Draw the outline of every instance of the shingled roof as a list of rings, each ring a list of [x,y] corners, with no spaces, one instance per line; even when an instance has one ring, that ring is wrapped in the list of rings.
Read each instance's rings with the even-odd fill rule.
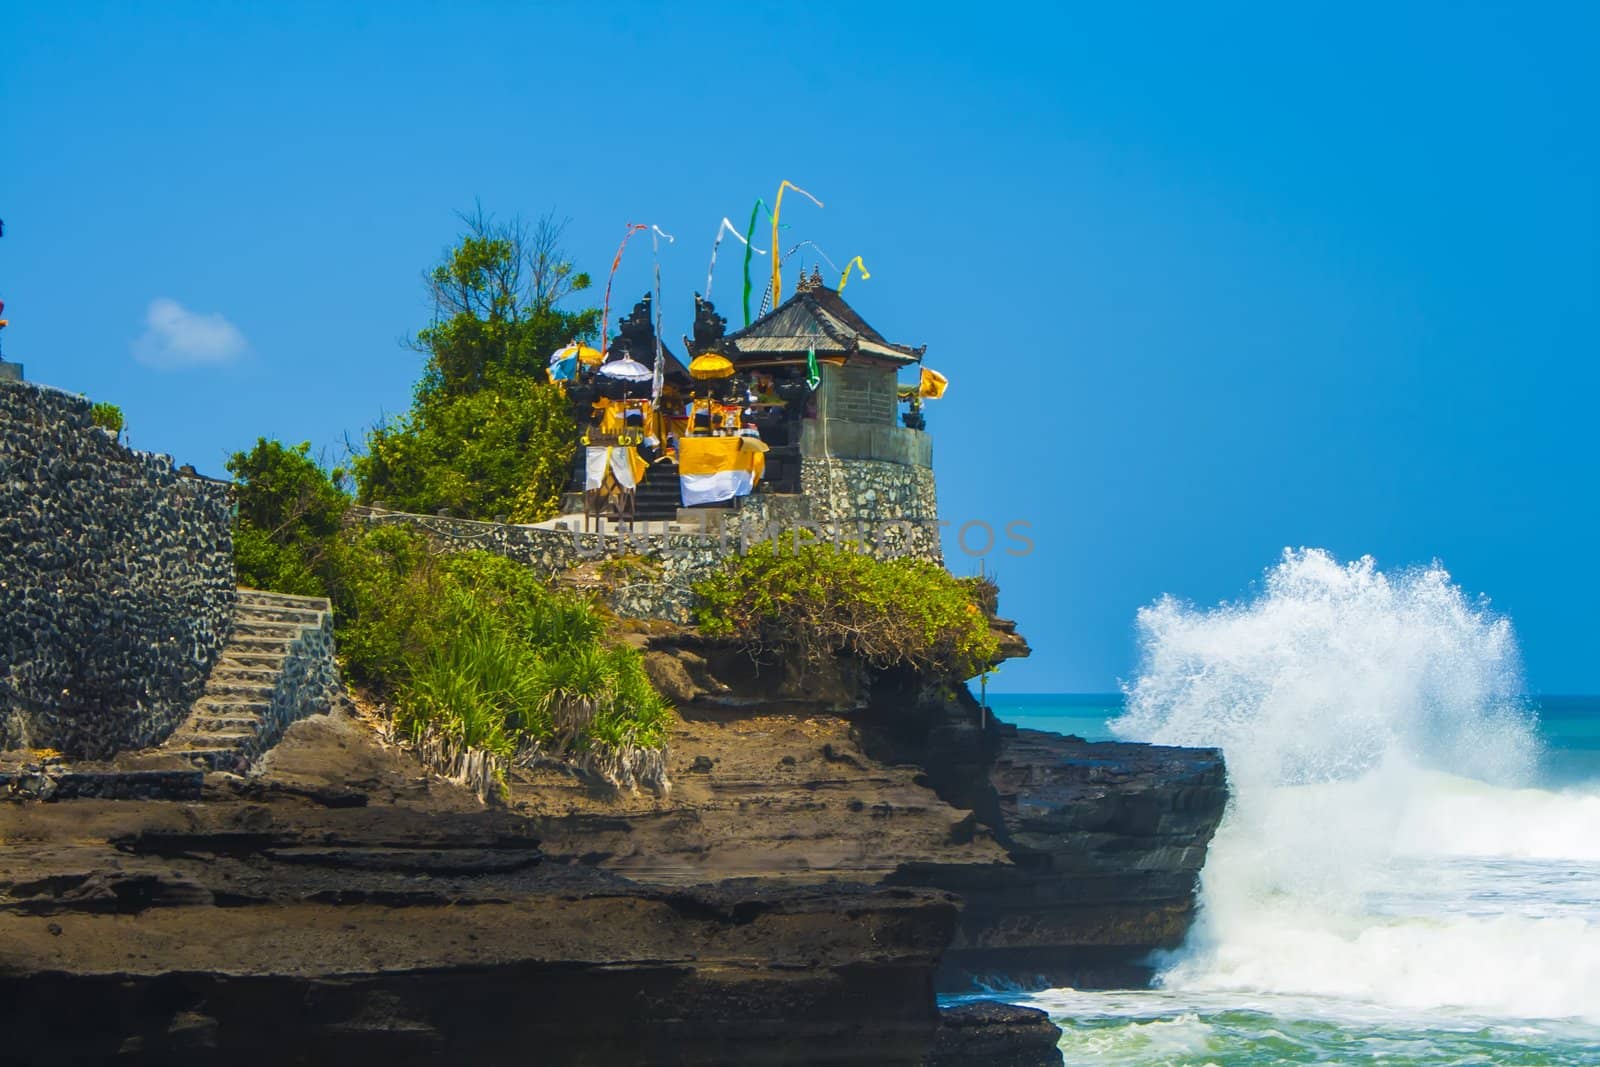
[[[717,346],[722,353],[737,362],[775,361],[804,355],[811,348],[820,356],[869,357],[902,365],[921,361],[926,346],[913,347],[889,342],[854,311],[839,294],[815,276],[802,280],[791,297],[777,308],[746,327],[722,338]]]

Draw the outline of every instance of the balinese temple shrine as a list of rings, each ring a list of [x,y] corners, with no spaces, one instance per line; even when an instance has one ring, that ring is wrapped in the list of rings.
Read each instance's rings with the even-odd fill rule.
[[[618,325],[618,335],[607,353],[570,348],[568,392],[582,432],[565,513],[584,512],[587,525],[606,518],[614,522],[693,521],[692,509],[763,509],[777,521],[860,527],[896,525],[917,553],[937,557],[938,532],[930,437],[925,429],[920,402],[943,391],[944,378],[921,366],[924,348],[887,341],[816,273],[801,279],[789,299],[744,328],[730,333],[712,304],[696,296],[693,336],[683,338],[683,355],[655,336],[651,300],[647,295]],[[902,371],[917,371],[917,381],[901,385]]]

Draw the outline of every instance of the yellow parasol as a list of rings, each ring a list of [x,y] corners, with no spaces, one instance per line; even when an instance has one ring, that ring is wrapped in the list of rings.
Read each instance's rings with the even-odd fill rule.
[[[692,377],[699,380],[727,378],[733,374],[735,369],[732,363],[725,357],[712,353],[706,353],[694,358],[689,365],[689,372]]]

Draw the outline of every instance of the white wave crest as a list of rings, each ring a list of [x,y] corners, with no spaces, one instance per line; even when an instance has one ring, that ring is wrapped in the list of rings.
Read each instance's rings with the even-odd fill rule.
[[[1408,1009],[1449,1009],[1487,1017],[1600,1019],[1600,797],[1589,792],[1530,789],[1538,755],[1536,724],[1521,695],[1520,660],[1509,621],[1463,595],[1439,565],[1385,576],[1368,557],[1344,566],[1320,550],[1287,551],[1254,599],[1202,611],[1167,598],[1140,612],[1142,670],[1128,690],[1128,712],[1112,726],[1122,736],[1161,743],[1220,746],[1228,762],[1232,801],[1203,873],[1201,920],[1161,979],[1168,990],[1240,991],[1333,998]]]

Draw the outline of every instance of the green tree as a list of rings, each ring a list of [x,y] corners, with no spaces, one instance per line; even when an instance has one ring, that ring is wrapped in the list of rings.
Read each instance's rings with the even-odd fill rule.
[[[391,509],[429,514],[442,510],[465,517],[531,522],[555,515],[566,483],[577,431],[561,388],[495,369],[489,373],[490,386],[466,395],[421,393],[410,413],[370,431],[366,454],[352,459],[362,503],[379,503]]]
[[[467,228],[460,241],[425,278],[435,307],[434,323],[419,333],[412,346],[428,356],[411,411],[370,431],[366,454],[352,461],[361,502],[430,514],[444,509],[463,517],[536,521],[556,514],[576,441],[563,390],[545,380],[549,354],[575,338],[593,338],[600,314],[594,307],[567,313],[557,304],[591,285],[587,274],[576,271],[559,244],[565,226],[547,216],[534,226],[496,222],[480,210],[463,218]]]
[[[498,370],[544,382],[549,354],[575,338],[592,338],[599,325],[599,309],[590,308],[567,313],[558,306],[563,299],[590,288],[590,275],[577,271],[560,246],[565,224],[547,215],[531,228],[518,219],[499,224],[480,209],[461,217],[467,228],[461,239],[424,278],[434,305],[434,323],[419,332],[412,346],[429,357],[419,392],[465,395],[493,385]]]
[[[225,466],[236,479],[235,559],[239,582],[250,586],[301,595],[327,595],[325,563],[338,535],[351,499],[340,486],[344,472],[325,469],[310,455],[309,441],[290,447],[262,437],[250,451],[234,453]]]

